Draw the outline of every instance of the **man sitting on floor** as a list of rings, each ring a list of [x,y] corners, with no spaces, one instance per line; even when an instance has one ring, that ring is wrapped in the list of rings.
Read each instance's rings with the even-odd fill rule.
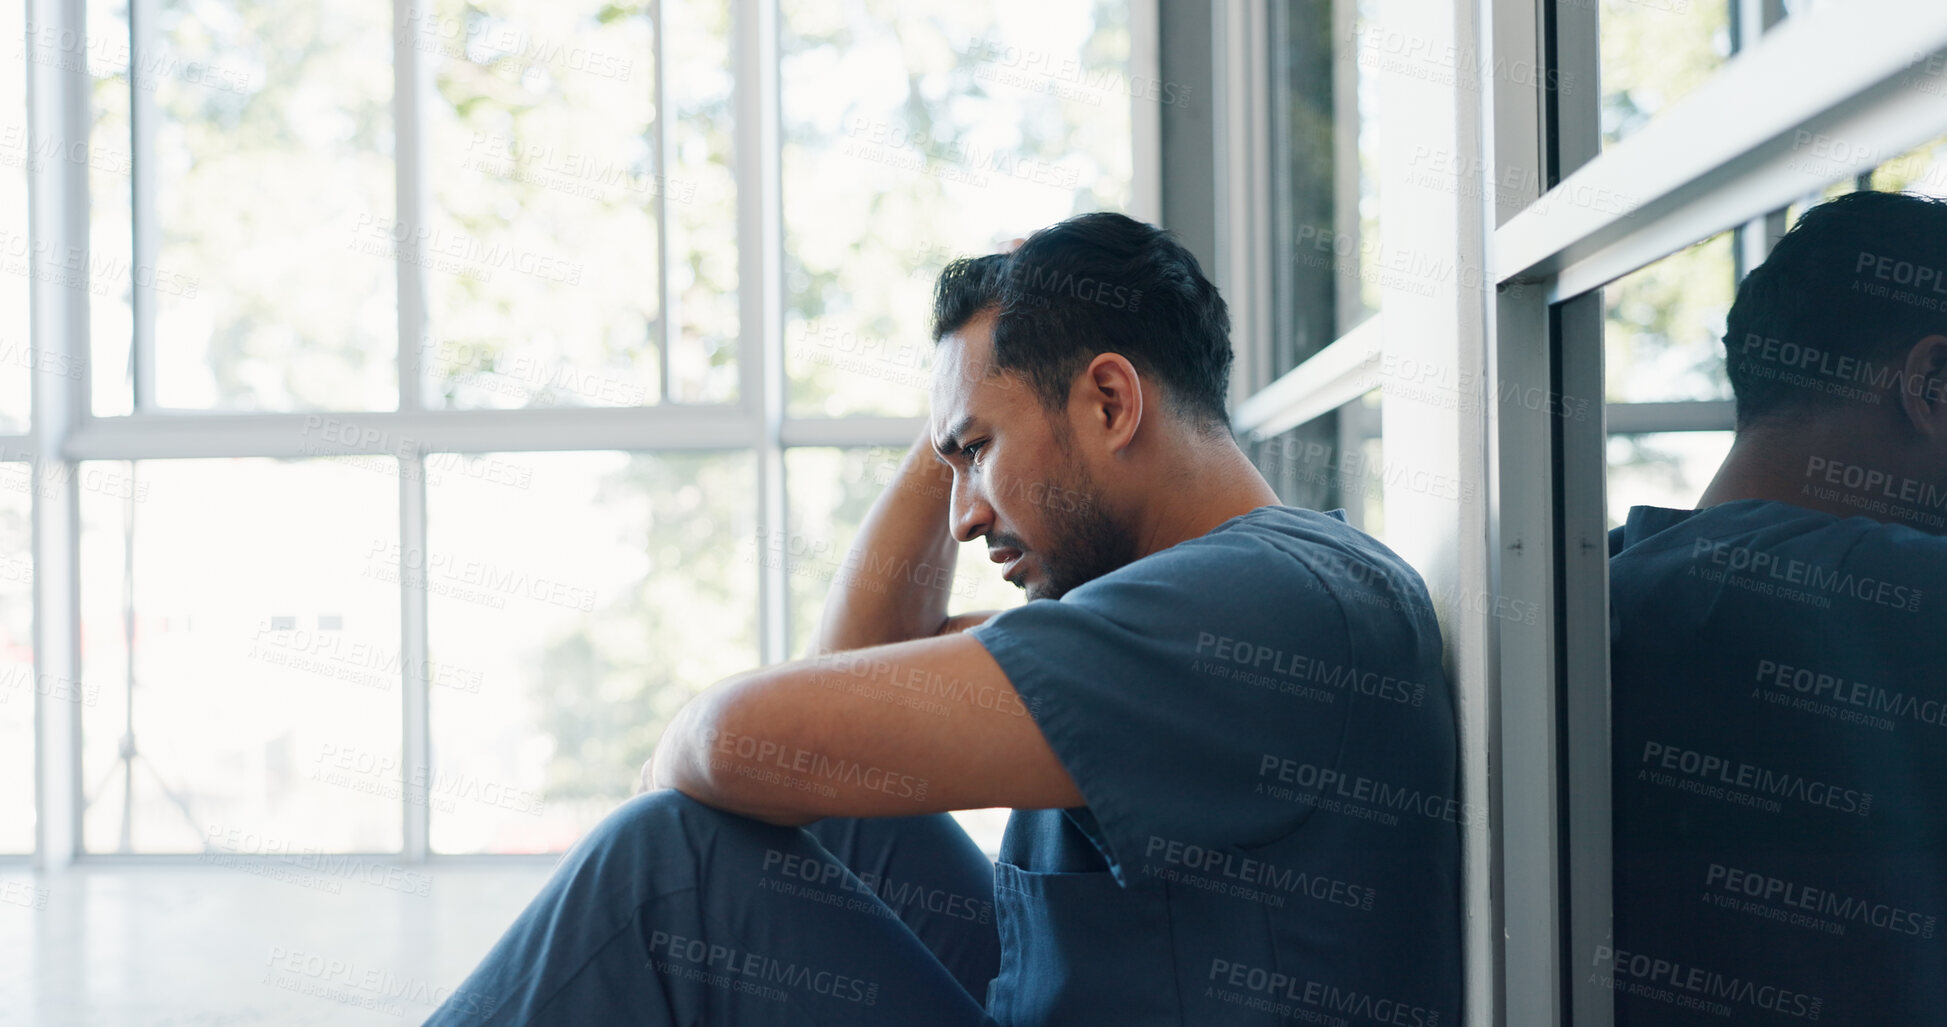
[[[835,582],[812,657],[746,672],[699,695],[672,721],[652,760],[653,790],[624,804],[569,853],[549,883],[432,1023],[587,1024],[1214,1025],[1320,1021],[1440,1027],[1458,1022],[1461,944],[1457,735],[1436,620],[1422,579],[1390,550],[1333,515],[1283,506],[1232,438],[1224,405],[1231,357],[1227,308],[1192,256],[1166,233],[1116,214],[1088,214],[1038,232],[1012,253],[955,262],[937,282],[932,421],[864,522],[844,579]],[[949,616],[939,580],[911,569],[952,567],[958,542],[983,537],[1002,574],[1032,600],[1006,612]],[[944,811],[1013,807],[999,862],[990,865]]]

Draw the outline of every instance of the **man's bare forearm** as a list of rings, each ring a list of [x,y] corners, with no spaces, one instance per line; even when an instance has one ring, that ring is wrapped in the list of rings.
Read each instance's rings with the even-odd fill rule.
[[[951,477],[934,455],[929,438],[923,435],[905,456],[893,481],[870,508],[841,573],[835,576],[810,656],[846,651],[961,631],[986,620],[993,611],[948,616],[947,605],[958,548],[949,520]],[[709,756],[714,721],[724,697],[742,675],[721,682],[691,700],[667,726],[651,760],[643,765],[636,786],[637,793],[671,787],[707,804],[777,823],[803,823],[812,818],[776,819],[779,815],[727,797],[723,789],[739,787],[744,782],[717,780]]]
[[[845,573],[835,576],[811,651],[815,654],[850,650],[935,635],[952,625],[947,610],[958,547],[949,522],[951,476],[933,454],[930,439],[924,434],[908,450],[894,478],[867,513],[845,563]]]

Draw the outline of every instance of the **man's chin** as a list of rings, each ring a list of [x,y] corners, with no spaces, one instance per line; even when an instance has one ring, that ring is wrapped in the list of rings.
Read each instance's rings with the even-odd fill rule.
[[[1018,584],[1025,594],[1027,600],[1031,601],[1045,599],[1058,599],[1069,590],[1065,587],[1061,587],[1043,579],[1024,580]]]

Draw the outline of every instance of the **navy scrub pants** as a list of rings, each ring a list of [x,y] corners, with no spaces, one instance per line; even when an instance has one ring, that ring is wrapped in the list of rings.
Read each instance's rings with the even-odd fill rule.
[[[999,940],[994,920],[992,865],[948,815],[822,821],[800,828],[774,826],[713,809],[665,789],[636,797],[619,807],[565,856],[554,875],[472,974],[427,1021],[427,1027],[670,1025],[992,1025],[982,1010],[987,984],[999,970]]]

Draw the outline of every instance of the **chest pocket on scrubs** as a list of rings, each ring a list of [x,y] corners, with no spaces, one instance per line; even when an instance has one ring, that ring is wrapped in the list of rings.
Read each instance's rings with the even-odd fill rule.
[[[998,975],[989,987],[988,1013],[1006,1027],[1086,1027],[1099,1024],[1123,1027],[1180,1022],[1167,891],[1157,883],[1126,890],[1108,872],[1036,873],[1002,861],[995,866],[996,906],[1003,958]]]

